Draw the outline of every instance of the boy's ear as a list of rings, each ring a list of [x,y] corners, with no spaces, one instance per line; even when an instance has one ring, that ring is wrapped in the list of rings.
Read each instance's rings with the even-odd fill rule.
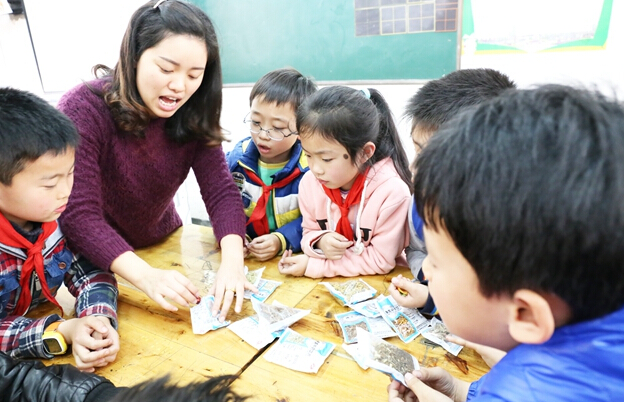
[[[543,296],[531,290],[525,289],[519,289],[513,295],[510,309],[509,333],[516,342],[527,344],[540,344],[545,342],[550,339],[553,334],[556,327],[555,320],[551,307],[547,299]]]

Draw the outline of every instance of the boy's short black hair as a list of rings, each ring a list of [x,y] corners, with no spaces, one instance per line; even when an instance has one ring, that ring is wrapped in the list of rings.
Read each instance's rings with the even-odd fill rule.
[[[24,169],[26,163],[34,161],[46,153],[51,152],[55,155],[61,154],[69,148],[75,148],[80,140],[76,129],[71,120],[40,97],[28,92],[11,88],[0,88],[0,183],[9,186],[14,176]]]
[[[291,104],[295,113],[300,105],[308,96],[317,91],[317,86],[312,79],[303,75],[294,68],[284,68],[274,70],[266,74],[257,81],[253,87],[250,94],[249,101],[250,105],[256,97],[263,96],[263,102],[274,103],[278,106],[285,104]]]
[[[429,81],[410,98],[403,117],[412,120],[412,132],[417,126],[424,131],[433,132],[441,125],[452,118],[464,107],[475,105],[499,95],[505,91],[516,87],[515,83],[506,75],[492,69],[483,68],[481,69],[468,69],[458,70],[448,74],[439,79]]]
[[[235,377],[233,376],[220,376],[212,378],[204,382],[199,382],[193,383],[183,386],[178,386],[169,383],[169,376],[158,379],[150,380],[121,391],[111,402],[141,402],[145,401],[156,402],[243,402],[248,398],[237,395],[230,386]]]
[[[559,85],[549,85],[529,90],[510,91],[478,106],[464,111],[456,118],[443,125],[417,160],[417,173],[414,180],[414,194],[419,213],[430,228],[447,231],[458,249],[476,271],[482,295],[512,294],[520,288],[558,295],[570,306],[574,321],[583,321],[615,311],[624,304],[624,110],[620,104],[596,92]]]

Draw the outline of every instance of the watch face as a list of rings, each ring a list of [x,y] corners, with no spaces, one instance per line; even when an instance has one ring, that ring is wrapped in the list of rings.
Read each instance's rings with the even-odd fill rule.
[[[46,338],[48,339],[43,339],[44,346],[47,352],[51,354],[59,354],[64,352],[60,343],[57,339],[53,338]]]

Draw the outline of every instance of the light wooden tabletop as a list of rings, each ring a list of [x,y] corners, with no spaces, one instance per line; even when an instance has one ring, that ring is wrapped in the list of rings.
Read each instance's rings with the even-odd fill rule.
[[[267,304],[276,300],[288,306],[312,310],[310,314],[291,326],[293,330],[317,340],[332,342],[337,346],[316,375],[294,371],[267,361],[263,356],[271,346],[258,351],[225,327],[199,336],[192,333],[189,308],[180,308],[175,314],[164,310],[144,294],[119,277],[119,294],[118,311],[121,349],[115,362],[97,372],[120,386],[129,386],[148,379],[169,374],[174,382],[182,384],[224,374],[239,374],[240,378],[234,382],[234,387],[239,393],[252,396],[254,401],[337,401],[354,400],[387,401],[386,387],[390,381],[388,377],[373,369],[363,370],[342,348],[343,336],[334,315],[348,311],[320,283],[320,279],[298,278],[281,275],[277,269],[278,258],[265,262],[248,259],[246,264],[250,270],[266,267],[261,277],[283,282],[268,299]],[[206,271],[219,269],[220,255],[211,228],[197,225],[185,225],[159,244],[136,252],[154,267],[180,270],[199,287],[202,296],[208,292],[205,278]],[[419,337],[406,345],[397,337],[387,340],[409,352],[425,367],[440,366],[458,378],[470,381],[477,379],[490,369],[472,349],[464,348],[458,356],[468,362],[468,374],[462,373],[457,366],[446,359],[444,349]],[[361,277],[381,294],[386,294],[390,279],[399,274],[411,276],[407,267],[398,267],[389,275],[367,276]],[[227,318],[233,322],[254,314],[251,303],[246,299],[240,314],[231,311]],[[45,363],[73,363],[73,356],[68,354]],[[345,281],[345,278],[332,278],[327,281]],[[64,299],[62,303],[71,306],[71,300]],[[33,313],[40,315],[44,313],[40,308]]]

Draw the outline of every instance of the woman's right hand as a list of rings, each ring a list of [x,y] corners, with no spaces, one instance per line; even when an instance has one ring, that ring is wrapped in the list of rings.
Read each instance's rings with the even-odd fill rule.
[[[177,270],[166,270],[155,268],[151,266],[133,252],[128,251],[115,259],[111,265],[111,271],[119,275],[131,283],[166,310],[171,311],[176,311],[179,309],[172,304],[167,299],[171,300],[179,305],[187,307],[192,304],[198,303],[200,299],[199,292],[196,286],[186,277]]]

